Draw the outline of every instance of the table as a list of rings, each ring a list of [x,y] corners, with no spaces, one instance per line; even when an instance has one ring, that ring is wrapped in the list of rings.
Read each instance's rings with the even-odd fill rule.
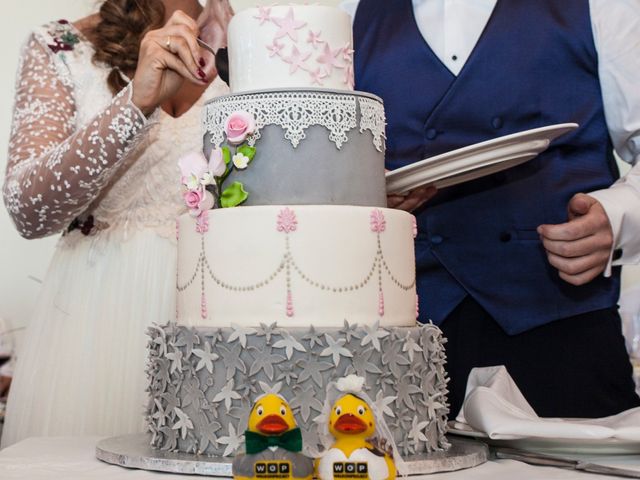
[[[55,437],[51,438],[31,438],[0,451],[0,479],[7,480],[159,480],[211,479],[211,477],[193,477],[126,469],[101,462],[94,457],[94,449],[99,437]],[[608,478],[617,478],[546,467],[537,467],[510,460],[491,461],[472,469],[420,477],[408,477],[412,480],[593,480]],[[624,456],[617,462],[618,466],[640,470],[640,456]]]

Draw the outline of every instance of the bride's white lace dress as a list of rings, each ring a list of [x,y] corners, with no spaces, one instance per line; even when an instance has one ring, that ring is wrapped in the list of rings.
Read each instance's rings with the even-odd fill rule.
[[[5,204],[22,236],[34,238],[66,231],[57,246],[20,351],[3,434],[4,447],[29,436],[124,434],[143,431],[143,413],[146,401],[144,370],[147,326],[175,319],[175,279],[176,265],[175,218],[185,211],[181,197],[177,159],[187,151],[201,148],[201,107],[205,100],[226,91],[226,86],[217,79],[194,107],[177,120],[159,110],[147,120],[130,101],[130,86],[113,98],[105,82],[110,68],[92,63],[93,47],[71,24],[59,20],[36,30],[26,43],[20,63],[4,193]]]

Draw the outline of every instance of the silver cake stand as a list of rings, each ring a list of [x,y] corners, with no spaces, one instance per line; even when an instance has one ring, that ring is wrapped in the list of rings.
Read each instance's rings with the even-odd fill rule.
[[[108,438],[99,442],[96,447],[96,455],[99,460],[122,467],[182,474],[201,475],[219,477],[232,477],[231,459],[199,456],[180,453],[163,452],[151,448],[148,434],[135,434]],[[488,447],[484,444],[475,440],[461,439],[448,437],[451,447],[448,451],[417,455],[405,458],[409,475],[420,475],[459,470],[474,467],[487,461],[489,456]]]

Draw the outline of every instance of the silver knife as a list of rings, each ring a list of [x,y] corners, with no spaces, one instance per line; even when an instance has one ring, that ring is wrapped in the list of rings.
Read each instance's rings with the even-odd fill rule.
[[[560,457],[521,450],[499,447],[492,447],[492,451],[496,459],[508,459],[515,460],[534,465],[549,466],[571,469],[584,472],[640,479],[640,470],[633,470],[616,467],[612,467],[589,462]]]

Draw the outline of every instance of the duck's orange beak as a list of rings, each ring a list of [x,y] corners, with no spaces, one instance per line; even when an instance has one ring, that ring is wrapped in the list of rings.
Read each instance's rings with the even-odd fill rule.
[[[255,427],[262,433],[268,435],[277,435],[289,430],[289,426],[283,418],[277,415],[271,415],[267,416],[258,423]]]
[[[354,415],[350,414],[344,414],[338,418],[334,426],[335,430],[341,433],[346,434],[358,434],[362,433],[368,429],[366,423]]]

